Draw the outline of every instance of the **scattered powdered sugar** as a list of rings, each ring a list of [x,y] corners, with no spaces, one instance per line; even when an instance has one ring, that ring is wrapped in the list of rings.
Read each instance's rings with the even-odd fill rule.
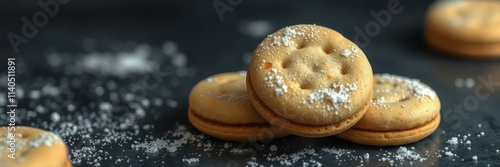
[[[270,151],[274,151],[273,152],[278,150],[277,146],[275,145],[271,145],[270,147]],[[497,151],[498,151],[498,150],[497,149]]]
[[[62,139],[58,136],[52,133],[48,132],[43,132],[39,134],[39,135],[29,142],[29,145],[33,147],[47,146],[51,146],[55,143],[62,143]]]
[[[455,153],[454,155],[451,151],[447,151],[446,150],[445,155],[451,157],[455,156]]]
[[[189,144],[199,143],[201,140],[205,138],[205,136],[201,134],[199,135],[195,135],[188,131],[187,131],[186,127],[182,125],[178,125],[175,130],[171,131],[167,131],[167,136],[174,137],[175,137],[175,139],[171,139],[159,138],[149,141],[143,142],[139,142],[135,141],[135,142],[136,143],[131,146],[134,150],[145,150],[145,152],[150,153],[157,153],[160,151],[165,150],[172,153],[178,151],[178,149],[182,148],[184,145]]]
[[[369,159],[370,156],[369,153],[366,153],[362,156],[366,159]]]
[[[111,111],[112,109],[112,105],[108,102],[102,102],[101,104],[100,102],[99,109],[102,111]]]
[[[349,57],[350,56],[353,54],[355,55],[353,56],[358,56],[358,49],[356,47],[352,46],[348,47],[350,48],[344,48],[346,49],[342,50],[340,54],[345,57]]]
[[[377,105],[381,106],[385,108],[388,108],[387,101],[385,98],[386,97],[381,96],[383,97],[379,97],[375,99],[373,99],[371,104],[373,105]]]
[[[230,149],[230,153],[235,154],[246,154],[251,153],[255,150],[254,149],[246,148],[248,149],[234,148],[232,149]]]
[[[206,80],[208,83],[212,83],[212,82],[216,81],[216,78],[211,77],[207,77],[209,78],[206,78]]]
[[[453,137],[446,142],[447,143],[453,145],[459,144],[458,143],[458,138],[457,137]]]
[[[183,158],[182,161],[187,163],[188,164],[193,164],[199,162],[199,158]]]
[[[340,53],[342,56],[347,57],[351,55],[351,51],[350,50],[346,48],[347,49],[345,49]]]
[[[472,155],[472,160],[477,161],[478,159],[478,158],[475,154],[473,157]]]
[[[59,113],[57,112],[53,112],[50,117],[53,122],[59,122],[61,118]]]
[[[409,160],[418,161],[422,162],[422,161],[426,160],[426,158],[422,158],[419,154],[414,151],[410,150],[405,147],[400,147],[397,151],[394,157],[397,159],[395,160],[402,160],[406,159]]]
[[[274,88],[276,96],[279,96],[284,94],[288,92],[288,86],[285,84],[283,79],[282,76],[281,76],[277,74],[278,72],[276,68],[272,68],[272,69],[268,71],[267,75],[264,79],[264,83],[265,82],[267,87]]]
[[[341,84],[337,84],[335,83],[331,86],[334,88],[321,88],[313,92],[311,92],[308,96],[308,101],[311,103],[326,101],[331,102],[325,106],[322,106],[322,110],[323,112],[328,111],[332,111],[332,110],[340,108],[342,104],[344,104],[350,102],[350,97],[349,93],[357,89],[357,87],[356,83],[348,84],[345,85]]]
[[[380,74],[379,77],[379,83],[384,84],[397,84],[396,87],[397,88],[409,89],[414,95],[416,95],[419,100],[423,100],[423,97],[426,96],[432,99],[435,99],[436,95],[436,93],[431,89],[422,85],[419,80],[415,79],[412,79],[405,77],[389,74]]]
[[[279,162],[282,165],[290,166],[309,155],[310,156],[315,156],[319,155],[316,151],[316,150],[311,148],[307,148],[290,154],[283,154],[276,156],[269,154],[267,154],[266,159],[267,160],[272,162],[275,161]]]
[[[289,27],[285,27],[283,31],[283,35],[281,36],[277,36],[279,35],[274,36],[273,39],[274,40],[272,44],[270,45],[282,46],[280,45],[287,46],[287,47],[293,45],[294,43],[292,39],[293,37],[294,39],[297,35],[301,35],[305,34],[302,32],[298,32],[295,30]]]
[[[135,113],[138,118],[142,118],[146,117],[146,113],[143,108],[139,108],[141,107],[137,108],[136,107]]]

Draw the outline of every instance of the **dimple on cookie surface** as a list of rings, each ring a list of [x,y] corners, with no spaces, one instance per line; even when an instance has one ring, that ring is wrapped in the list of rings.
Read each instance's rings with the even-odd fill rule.
[[[409,129],[421,126],[427,123],[433,119],[439,114],[440,106],[440,101],[434,90],[417,80],[390,74],[376,74],[374,77],[374,85],[372,102],[367,112],[359,122],[352,127],[355,128],[367,130],[380,131],[403,130]]]
[[[68,152],[66,145],[60,137],[50,132],[43,130],[31,127],[17,126],[15,130],[11,129],[9,131],[9,127],[0,127],[0,166],[17,167],[31,167],[35,166],[40,167],[70,167]],[[9,149],[12,143],[16,144],[13,156],[16,159],[8,158],[9,154],[12,154]],[[11,142],[13,136],[16,142]]]
[[[211,76],[201,81],[195,85],[191,91],[189,98],[189,104],[194,113],[203,118],[226,124],[241,124],[264,123],[268,122],[258,114],[248,100],[249,97],[247,92],[245,78],[247,73],[243,71],[241,72],[232,72],[219,74]]]
[[[310,125],[324,125],[336,123],[349,118],[361,109],[371,97],[373,76],[370,64],[362,51],[353,43],[335,31],[321,26],[311,25],[294,25],[282,29],[268,36],[256,49],[248,68],[248,72],[257,97],[271,110],[276,114],[293,122]]]

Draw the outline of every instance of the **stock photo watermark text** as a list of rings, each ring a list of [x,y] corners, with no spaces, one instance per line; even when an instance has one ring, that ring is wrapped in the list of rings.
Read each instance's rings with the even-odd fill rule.
[[[8,101],[7,108],[7,112],[9,120],[7,136],[8,140],[7,139],[9,155],[7,156],[10,158],[15,159],[16,147],[15,130],[16,120],[15,115],[16,117],[16,107],[17,109],[16,95],[15,88],[16,90],[16,85],[15,78],[16,80],[15,58],[8,58],[7,61],[7,65],[8,65],[7,69],[8,73],[7,92]]]
[[[27,44],[31,38],[35,37],[38,33],[38,29],[43,27],[47,25],[49,21],[49,17],[55,17],[59,11],[61,5],[67,4],[71,0],[49,0],[45,1],[43,0],[39,0],[38,3],[41,9],[33,14],[31,20],[25,16],[21,18],[22,23],[21,31],[20,35],[13,32],[8,32],[7,37],[16,55],[19,51],[19,44]]]

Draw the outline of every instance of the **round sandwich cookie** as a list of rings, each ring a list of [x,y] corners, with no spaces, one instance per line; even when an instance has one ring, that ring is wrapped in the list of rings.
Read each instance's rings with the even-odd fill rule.
[[[224,73],[211,76],[201,81],[195,85],[191,91],[189,98],[189,107],[188,116],[189,120],[193,126],[205,134],[221,139],[231,141],[247,141],[266,140],[285,136],[290,134],[282,129],[272,126],[263,118],[259,114],[250,103],[246,88],[245,77],[247,72],[232,72],[228,73]]]
[[[448,52],[458,56],[471,57],[500,57],[500,1],[494,0],[471,0],[467,1],[457,0],[441,0],[432,4],[427,13],[425,28],[425,36],[428,43],[433,47],[444,52]]]
[[[388,74],[374,75],[374,92],[372,102],[367,112],[360,121],[351,128],[335,136],[349,141],[361,144],[377,146],[392,146],[412,143],[420,140],[432,134],[437,128],[440,122],[440,102],[438,96],[431,88],[415,79],[411,79],[404,77]]]
[[[0,128],[0,166],[4,167],[72,167],[70,159],[69,161],[68,149],[63,140],[59,136],[48,131],[32,127],[20,126],[15,126],[7,127],[5,126]]]
[[[281,29],[265,38],[255,51],[248,67],[247,80],[247,88],[250,95],[250,100],[258,112],[270,123],[283,128],[293,134],[306,137],[321,137],[333,135],[347,129],[356,123],[365,113],[371,101],[373,85],[373,75],[369,61],[358,46],[344,37],[340,33],[325,27],[314,25],[295,25]]]

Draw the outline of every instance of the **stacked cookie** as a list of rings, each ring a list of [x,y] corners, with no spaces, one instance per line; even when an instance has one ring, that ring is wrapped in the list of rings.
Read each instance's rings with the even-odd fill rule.
[[[360,48],[337,32],[325,27],[314,25],[294,25],[282,29],[268,36],[256,49],[246,72],[215,75],[199,82],[191,92],[189,100],[190,108],[188,112],[189,119],[196,128],[209,135],[222,139],[234,141],[249,141],[268,139],[292,134],[305,137],[324,137],[338,134],[341,138],[362,144],[375,145],[399,145],[417,141],[431,134],[439,124],[439,99],[433,90],[418,81],[387,74],[374,76],[369,62]],[[434,107],[427,107],[432,103]]]
[[[61,138],[54,133],[33,127],[19,126],[14,129],[14,127],[0,127],[0,166],[11,167],[71,167],[72,165],[70,160],[67,146]]]
[[[468,57],[479,57],[488,58],[500,56],[500,1],[494,0],[468,1],[446,0],[448,1],[441,0],[433,3],[427,12],[425,30],[425,36],[428,43],[433,47],[441,51],[453,54],[454,55]]]

